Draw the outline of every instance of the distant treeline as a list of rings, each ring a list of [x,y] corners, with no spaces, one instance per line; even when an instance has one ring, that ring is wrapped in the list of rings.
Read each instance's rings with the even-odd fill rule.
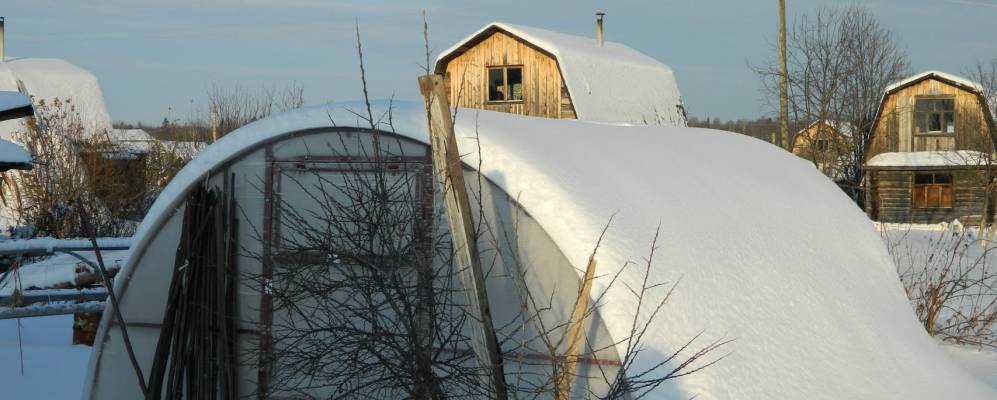
[[[706,118],[705,120],[691,115],[688,119],[688,126],[692,127],[716,129],[739,133],[753,137],[767,142],[772,143],[778,128],[778,120],[768,117],[751,120],[744,119],[732,120],[725,120]],[[808,122],[790,122],[790,133],[793,135],[807,126]]]

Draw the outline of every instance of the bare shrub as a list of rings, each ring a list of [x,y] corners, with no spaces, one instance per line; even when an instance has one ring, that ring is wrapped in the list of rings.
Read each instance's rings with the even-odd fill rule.
[[[995,260],[990,254],[994,249],[992,244],[979,245],[973,230],[956,227],[930,233],[907,228],[901,231],[883,228],[883,236],[896,265],[902,283],[916,315],[928,333],[945,341],[984,347],[997,347],[997,267],[991,265]]]
[[[84,125],[72,101],[57,99],[36,101],[36,116],[25,120],[21,129],[14,133],[13,139],[24,146],[27,151],[35,156],[35,168],[29,171],[17,171],[12,174],[12,185],[5,188],[7,199],[13,199],[18,225],[31,225],[41,234],[59,237],[78,237],[83,234],[77,207],[93,217],[95,228],[101,235],[117,235],[127,233],[131,228],[128,224],[116,218],[110,207],[99,199],[96,193],[114,191],[105,184],[116,180],[112,175],[120,171],[109,165],[94,165],[94,159],[88,160],[85,154],[101,153],[104,149],[102,143],[95,139],[95,130]],[[92,167],[104,176],[92,180],[91,174],[85,173]]]
[[[10,173],[10,184],[4,187],[4,198],[14,211],[17,225],[32,226],[37,234],[59,237],[79,237],[84,234],[78,213],[82,212],[93,220],[94,230],[101,236],[122,236],[131,234],[156,196],[181,167],[194,156],[194,151],[166,143],[155,143],[146,151],[137,151],[119,146],[110,139],[107,132],[84,125],[72,101],[57,99],[37,100],[36,116],[25,120],[21,129],[14,133],[12,139],[21,144],[35,157],[35,169]]]
[[[206,93],[209,107],[208,114],[215,113],[217,121],[217,136],[220,137],[244,125],[273,114],[287,111],[301,107],[304,103],[303,86],[293,83],[283,86],[263,87],[255,91],[239,84],[228,86],[213,82],[207,89]]]

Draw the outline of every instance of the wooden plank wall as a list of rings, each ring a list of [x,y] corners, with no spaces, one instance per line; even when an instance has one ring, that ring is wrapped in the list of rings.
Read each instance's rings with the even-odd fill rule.
[[[576,118],[575,112],[555,59],[520,40],[501,31],[498,31],[446,63],[445,72],[450,80],[450,104],[457,107],[481,109],[550,118]],[[487,101],[487,66],[523,65],[523,102],[491,103]]]
[[[868,157],[870,158],[880,153],[887,152],[966,150],[991,151],[992,147],[990,132],[978,96],[974,93],[935,79],[926,79],[892,94],[885,99],[880,119],[872,136]],[[916,97],[925,95],[936,96],[954,96],[956,103],[956,136],[945,135],[929,136],[914,136],[914,124],[913,120]]]
[[[986,172],[980,168],[971,170],[929,171],[936,173],[951,173],[953,177],[953,208],[921,209],[913,209],[911,196],[914,171],[903,171],[885,170],[873,171],[869,173],[871,189],[869,195],[874,204],[868,204],[870,217],[878,221],[884,222],[933,224],[957,219],[966,224],[977,224],[985,213],[992,215],[992,210],[985,210],[985,192]]]

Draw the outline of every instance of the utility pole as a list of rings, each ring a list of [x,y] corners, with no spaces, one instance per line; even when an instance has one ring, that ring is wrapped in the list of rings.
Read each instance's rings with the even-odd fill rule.
[[[790,141],[788,123],[788,83],[787,60],[786,33],[785,0],[779,0],[779,52],[780,74],[780,96],[779,139],[783,148],[790,150]]]

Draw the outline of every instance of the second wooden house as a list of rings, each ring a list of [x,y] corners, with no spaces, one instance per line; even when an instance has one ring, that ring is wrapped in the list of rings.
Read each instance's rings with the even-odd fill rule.
[[[456,107],[491,110],[541,117],[643,125],[686,126],[686,116],[673,72],[668,66],[625,45],[603,40],[600,17],[596,38],[585,37],[499,22],[490,23],[440,54],[435,65],[435,73],[447,75],[450,85],[450,103]]]
[[[865,165],[866,209],[871,219],[884,222],[921,223],[935,223],[959,220],[965,223],[978,223],[983,219],[992,222],[994,213],[994,196],[991,188],[995,173],[994,121],[980,86],[966,79],[942,72],[928,71],[903,80],[887,87],[870,136]]]
[[[828,120],[819,120],[812,123],[797,133],[793,140],[792,153],[811,162],[823,173],[836,182],[846,179],[848,166],[852,164],[852,129],[847,123]]]

